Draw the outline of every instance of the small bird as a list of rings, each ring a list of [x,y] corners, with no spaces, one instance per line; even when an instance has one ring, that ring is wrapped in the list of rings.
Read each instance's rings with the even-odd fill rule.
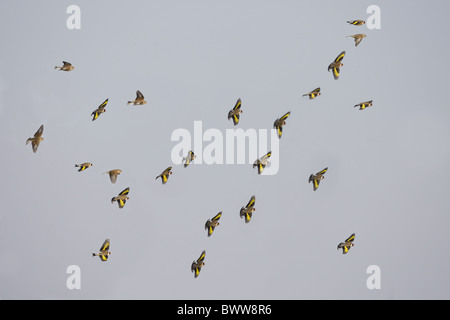
[[[130,188],[128,187],[122,191],[118,196],[114,197],[111,199],[111,203],[114,203],[116,200],[118,203],[119,208],[123,208],[126,202],[129,198],[128,196]]]
[[[142,93],[138,90],[136,92],[136,99],[133,101],[128,101],[128,106],[129,104],[138,105],[142,105],[147,103],[148,102],[144,100],[144,97]]]
[[[359,45],[359,44],[362,40],[362,39],[366,37],[366,35],[364,34],[354,34],[356,35],[347,36],[347,38],[351,37],[354,38],[355,43],[355,47]]]
[[[328,167],[319,172],[314,175],[315,174],[311,174],[309,178],[309,182],[313,182],[313,190],[316,191],[319,186],[320,181],[324,179],[324,174],[327,172],[328,168]]]
[[[241,208],[240,212],[240,216],[241,218],[245,217],[245,221],[246,223],[250,222],[252,215],[255,210],[254,206],[255,204],[255,195],[253,195],[246,206]]]
[[[207,234],[209,238],[211,236],[215,228],[215,227],[219,226],[219,219],[220,219],[222,215],[222,211],[221,211],[211,219],[208,219],[205,224],[205,230],[209,231],[208,232]]]
[[[107,261],[109,256],[110,254],[111,256],[111,252],[109,252],[110,246],[110,239],[106,239],[102,245],[99,251],[99,253],[92,253],[92,257],[97,256],[99,257],[101,261]]]
[[[344,66],[343,65],[342,61],[345,55],[345,51],[342,51],[337,57],[328,67],[328,71],[332,70],[333,72],[334,79],[337,80],[339,79],[340,71],[340,67]]]
[[[206,251],[204,250],[201,254],[199,258],[195,261],[192,262],[191,267],[191,272],[194,272],[194,277],[197,278],[201,270],[201,269],[205,264],[204,260]]]
[[[341,242],[337,247],[338,251],[340,249],[344,250],[342,252],[343,254],[347,254],[349,252],[350,248],[354,246],[354,244],[353,242],[355,238],[355,233],[353,233],[350,237],[345,240],[345,242]]]
[[[310,101],[311,100],[314,99],[322,94],[320,92],[320,87],[317,88],[310,92],[302,95],[305,96],[309,96]]]
[[[352,21],[347,21],[347,23],[358,26],[364,25],[366,22],[363,20],[350,20]]]
[[[289,117],[290,113],[291,112],[288,112],[285,114],[280,118],[275,120],[274,124],[273,125],[274,129],[277,129],[278,137],[281,138],[282,134],[282,129],[286,122],[285,120]]]
[[[155,180],[161,177],[162,181],[162,184],[165,184],[167,182],[169,177],[172,173],[172,167],[168,167],[168,168],[164,170],[161,174],[157,176]]]
[[[94,165],[92,163],[84,162],[86,163],[79,164],[75,164],[75,167],[79,167],[80,169],[77,171],[79,172],[83,171],[88,168]]]
[[[190,150],[187,155],[186,157],[183,157],[183,161],[185,161],[184,166],[185,169],[196,157],[196,156],[192,150]]]
[[[358,104],[357,104],[353,107],[357,107],[361,108],[358,110],[362,110],[373,105],[373,100],[369,100],[371,101],[362,102]]]
[[[235,124],[236,126],[239,122],[240,118],[240,114],[244,112],[241,109],[241,99],[239,98],[236,103],[233,109],[229,111],[228,116],[228,120],[233,119],[234,126]]]
[[[71,63],[64,61],[63,62],[63,66],[61,67],[55,66],[55,69],[58,69],[64,71],[70,71],[74,69],[74,68]]]
[[[267,159],[269,159],[271,155],[271,151],[268,152],[268,153],[259,159],[256,160],[253,165],[253,168],[258,167],[258,174],[261,174],[266,166],[266,165],[270,164],[270,161]]]
[[[42,138],[44,127],[42,124],[39,129],[35,133],[33,138],[28,138],[26,142],[26,146],[30,141],[31,143],[33,152],[36,153],[39,146],[40,142],[44,140],[44,138]]]
[[[93,117],[92,121],[96,120],[99,116],[102,113],[106,112],[106,110],[105,108],[107,104],[109,99],[106,99],[97,109],[92,112]]]
[[[115,184],[117,179],[117,176],[123,171],[119,169],[113,169],[115,170],[111,170],[107,172],[104,173],[110,174],[109,175],[110,179],[113,184]]]

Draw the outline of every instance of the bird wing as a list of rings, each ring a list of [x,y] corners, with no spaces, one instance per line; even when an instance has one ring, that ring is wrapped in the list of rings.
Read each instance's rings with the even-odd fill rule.
[[[255,195],[253,195],[246,206],[246,208],[250,208],[254,206],[255,204]]]
[[[106,251],[107,253],[110,247],[110,239],[106,239],[102,245],[100,249],[100,252],[105,253]]]
[[[329,167],[325,168],[317,173],[316,172],[316,177],[318,175],[322,175],[326,173],[328,169],[328,168]]]
[[[136,92],[136,100],[140,98],[143,99],[144,99],[144,97],[142,93],[138,90]]]
[[[44,125],[41,125],[34,135],[35,138],[41,137],[43,133],[44,127]]]
[[[233,109],[233,110],[237,110],[241,108],[241,99],[239,98],[236,103]]]
[[[345,51],[342,52],[338,55],[334,61],[335,62],[341,62],[343,59],[345,55]]]
[[[205,250],[203,251],[202,252],[200,256],[197,260],[197,262],[202,262],[205,258],[206,251]]]
[[[128,187],[125,189],[120,193],[119,192],[119,196],[124,195],[128,195],[130,190],[130,188]]]
[[[222,214],[222,211],[220,212],[214,216],[211,220],[212,221],[217,221],[221,218]]]

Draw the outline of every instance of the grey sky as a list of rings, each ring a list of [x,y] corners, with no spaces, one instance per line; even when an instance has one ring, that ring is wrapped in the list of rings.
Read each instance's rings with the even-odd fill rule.
[[[450,134],[448,101],[448,2],[375,1],[194,1],[20,1],[0,1],[0,22],[2,45],[0,64],[0,189],[3,201],[0,213],[0,299],[443,299],[450,299],[449,182]],[[171,165],[172,131],[181,127],[192,131],[195,120],[203,120],[203,130],[235,128],[226,114],[241,97],[243,113],[238,128],[271,129],[274,120],[291,110],[280,144],[280,171],[275,176],[261,176],[249,165],[207,165],[175,166],[166,186],[154,178]],[[381,30],[347,25],[346,20],[367,18],[366,8],[374,3],[381,8]],[[66,8],[73,3],[81,7],[81,30],[66,29]],[[66,267],[77,264],[81,269],[81,290],[66,289]],[[381,267],[381,290],[367,290],[367,266],[375,264]],[[338,82],[326,71],[329,63],[344,49],[346,53]],[[257,208],[249,225],[239,218],[239,210],[255,194]],[[25,142],[44,123],[43,141],[35,155]],[[110,237],[112,255],[106,264],[91,256]],[[190,264],[206,249],[206,264],[196,280],[190,270]],[[109,199],[130,186],[130,199],[121,211]],[[223,210],[221,224],[208,239],[204,222]],[[316,193],[307,177],[325,167],[330,168]],[[355,245],[345,257],[335,247],[355,231]],[[149,103],[142,107],[125,105],[139,88]],[[107,112],[93,123],[90,113],[108,97]],[[124,170],[114,186],[103,172],[117,168]],[[301,95],[319,86],[323,95],[311,101]],[[65,60],[76,66],[70,73],[53,70]],[[375,104],[362,112],[353,107],[356,103],[373,99]],[[348,36],[357,33],[368,34],[357,48]],[[80,174],[73,166],[84,161],[95,164]]]

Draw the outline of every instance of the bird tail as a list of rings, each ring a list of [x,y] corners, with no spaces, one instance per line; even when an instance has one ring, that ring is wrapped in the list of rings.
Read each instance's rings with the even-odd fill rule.
[[[134,101],[128,101],[127,105],[132,104],[133,104]]]
[[[55,66],[54,70],[55,69],[61,69],[61,67]]]
[[[97,254],[96,253],[92,253],[92,257],[97,256]]]
[[[75,167],[81,167],[81,165],[77,164],[75,164]]]

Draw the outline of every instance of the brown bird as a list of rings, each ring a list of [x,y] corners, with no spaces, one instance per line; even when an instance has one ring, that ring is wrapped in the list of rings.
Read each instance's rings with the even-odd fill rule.
[[[58,69],[64,71],[70,71],[74,69],[74,68],[71,63],[64,61],[63,62],[63,66],[61,67],[55,66],[55,69]]]
[[[27,139],[26,144],[27,145],[30,141],[32,144],[32,148],[34,153],[36,153],[37,150],[40,143],[40,142],[44,140],[44,138],[42,138],[44,127],[42,124],[40,127],[34,135],[34,136],[32,139],[31,137]]]
[[[344,66],[343,65],[342,61],[345,55],[345,51],[344,51],[340,53],[336,58],[328,67],[328,71],[332,70],[333,72],[334,79],[337,80],[339,79],[340,71],[340,67]]]
[[[136,92],[136,99],[133,101],[128,101],[128,106],[129,104],[138,105],[142,105],[147,103],[148,102],[144,100],[144,97],[142,93],[138,90]]]
[[[111,183],[115,184],[117,179],[117,176],[123,171],[119,169],[113,169],[115,170],[111,170],[107,172],[104,173],[110,174],[109,175],[111,182]]]
[[[359,44],[362,40],[362,39],[366,37],[366,35],[364,34],[354,34],[356,35],[347,36],[347,38],[350,37],[354,38],[355,43],[355,47],[359,45]]]

